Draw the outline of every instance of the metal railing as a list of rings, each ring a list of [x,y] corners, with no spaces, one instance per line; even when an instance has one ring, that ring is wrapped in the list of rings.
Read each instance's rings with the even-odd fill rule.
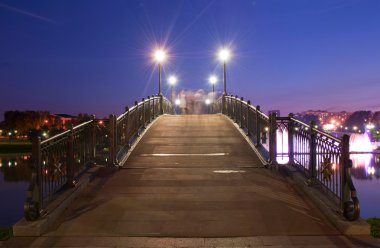
[[[260,106],[253,107],[250,102],[236,96],[221,96],[212,106],[213,113],[223,113],[229,117],[240,126],[250,138],[263,156],[267,160],[269,165],[277,165],[278,161],[296,166],[301,169],[308,180],[325,192],[348,220],[355,220],[359,218],[360,212],[360,207],[355,188],[352,181],[350,169],[352,166],[352,162],[349,157],[349,136],[345,134],[341,140],[334,137],[316,128],[315,123],[306,124],[294,118],[292,114],[287,117],[277,117],[276,114],[266,115],[260,111]]]
[[[138,102],[136,101],[134,106],[130,108],[126,108],[124,113],[117,117],[114,115],[110,115],[110,121],[109,130],[110,138],[109,161],[115,165],[119,165],[123,160],[128,151],[142,130],[152,121],[158,116],[162,114],[173,114],[173,108],[171,102],[163,96],[153,96]]]
[[[49,205],[59,195],[67,189],[74,187],[82,174],[95,162],[100,160],[106,164],[117,165],[125,155],[136,138],[146,125],[158,116],[165,113],[173,113],[173,109],[171,104],[167,99],[162,96],[152,96],[138,103],[137,101],[131,109],[126,108],[125,112],[118,117],[111,114],[109,120],[103,120],[100,122],[94,119],[83,123],[43,141],[39,137],[34,140],[32,146],[32,163],[33,171],[30,185],[28,189],[28,195],[24,205],[24,215],[27,220],[32,221],[36,220],[45,214]]]
[[[32,145],[32,163],[33,171],[30,185],[28,189],[28,196],[24,205],[24,215],[27,220],[35,220],[45,213],[46,208],[64,188],[69,188],[74,186],[79,175],[87,169],[89,165],[95,161],[97,143],[96,142],[98,133],[97,120],[93,119],[71,128],[68,130],[43,141],[39,138],[34,139]]]

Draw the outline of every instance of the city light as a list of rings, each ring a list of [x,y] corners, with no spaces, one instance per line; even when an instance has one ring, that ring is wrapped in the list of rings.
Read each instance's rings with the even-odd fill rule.
[[[375,128],[375,126],[374,125],[370,123],[371,124],[367,124],[366,127],[368,130],[371,130]]]
[[[44,135],[42,136],[46,138],[47,137],[47,133],[45,132],[44,131],[42,135]]]
[[[354,130],[358,130],[358,127],[357,126],[353,126],[352,130],[353,129]]]
[[[170,76],[168,80],[170,85],[173,86],[177,83],[177,79],[176,76],[172,75],[173,76]]]
[[[206,105],[208,105],[212,102],[211,101],[210,99],[206,99],[205,101]]]
[[[224,48],[220,50],[218,54],[219,59],[223,62],[227,62],[230,58],[231,55],[229,50]]]
[[[164,50],[160,49],[159,49],[155,51],[154,56],[155,60],[159,63],[160,63],[164,62],[166,58],[166,54]]]
[[[176,99],[175,102],[176,105],[180,105],[180,99]]]
[[[98,123],[99,125],[103,125],[104,123],[104,121],[103,120],[99,120]]]

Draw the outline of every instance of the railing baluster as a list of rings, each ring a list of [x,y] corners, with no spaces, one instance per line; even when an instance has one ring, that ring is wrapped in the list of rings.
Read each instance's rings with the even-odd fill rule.
[[[313,179],[317,178],[316,177],[316,148],[317,150],[316,144],[316,140],[315,123],[313,120],[310,124],[309,137],[310,137],[309,144],[309,169],[310,177]]]
[[[262,144],[261,137],[261,132],[262,126],[260,125],[261,123],[260,118],[261,120],[260,111],[260,107],[258,104],[256,107],[256,131],[255,129],[256,133],[256,147],[258,147]]]
[[[270,156],[269,163],[272,165],[278,164],[277,163],[276,159],[277,155],[277,142],[276,138],[277,138],[276,134],[277,128],[276,115],[277,114],[273,113],[270,115],[270,119],[269,121],[270,125],[269,130],[269,152]]]
[[[66,172],[67,178],[66,183],[66,187],[73,187],[74,185],[74,175],[75,171],[74,164],[75,163],[74,158],[74,132],[73,127],[71,127],[67,145],[68,146],[67,151],[67,161]]]
[[[116,131],[115,133],[116,127],[116,116],[112,114],[109,117],[109,163],[111,164],[115,164],[115,160],[116,154],[115,149],[116,151],[116,140],[115,142],[116,136]]]
[[[294,127],[294,123],[292,119],[293,118],[293,114],[291,112],[288,117],[289,117],[288,124],[288,150],[289,160],[288,164],[294,164]]]
[[[250,120],[251,116],[250,115],[251,109],[250,107],[251,103],[249,99],[247,102],[247,108],[246,119],[247,131],[247,135],[249,136],[251,135],[251,131],[250,124],[251,126]]]

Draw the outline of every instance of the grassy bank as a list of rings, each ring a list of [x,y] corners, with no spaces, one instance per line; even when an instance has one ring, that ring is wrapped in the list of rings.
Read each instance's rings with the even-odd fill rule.
[[[1,141],[0,144],[0,154],[4,154],[21,153],[30,153],[32,148],[31,143],[26,141],[11,141],[13,142],[5,141]]]
[[[371,234],[373,237],[380,238],[380,218],[371,218],[367,219],[367,221],[371,226]]]
[[[13,236],[13,232],[12,227],[6,227],[8,228],[0,227],[0,241],[2,240],[6,240],[12,237]]]

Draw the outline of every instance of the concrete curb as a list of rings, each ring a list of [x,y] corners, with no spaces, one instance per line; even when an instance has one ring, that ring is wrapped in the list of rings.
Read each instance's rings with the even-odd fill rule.
[[[314,187],[307,184],[304,176],[295,168],[287,166],[283,166],[287,171],[290,175],[289,177],[284,177],[294,188],[297,192],[301,194],[306,195],[312,202],[331,223],[333,225],[338,229],[338,231],[345,235],[370,235],[370,226],[367,222],[362,219],[355,221],[349,221],[344,218],[341,214],[339,214],[335,206],[333,206],[331,202],[321,191]]]
[[[15,237],[26,236],[40,236],[46,232],[55,222],[61,215],[70,204],[77,198],[91,181],[94,176],[100,167],[94,167],[85,172],[83,176],[79,180],[78,184],[73,188],[65,192],[56,199],[51,203],[47,210],[47,214],[39,219],[35,221],[27,221],[24,217],[13,226],[13,233]]]

